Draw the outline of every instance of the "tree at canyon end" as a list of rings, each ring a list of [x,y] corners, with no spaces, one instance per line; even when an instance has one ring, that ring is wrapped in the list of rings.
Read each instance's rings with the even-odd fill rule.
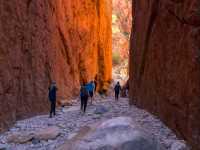
[[[132,8],[131,10],[132,5],[132,1],[130,0],[113,0],[113,4],[112,23],[112,34],[113,44],[112,49],[113,55],[112,60],[113,58],[113,76],[115,79],[117,74],[122,78],[128,76],[128,67],[129,47],[129,39],[131,30],[132,12]]]

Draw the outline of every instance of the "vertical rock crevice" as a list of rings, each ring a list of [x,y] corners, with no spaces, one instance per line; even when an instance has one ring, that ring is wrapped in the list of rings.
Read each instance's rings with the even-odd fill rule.
[[[58,100],[68,100],[73,96],[77,95],[79,91],[79,84],[82,79],[89,81],[93,79],[97,75],[99,76],[100,90],[104,88],[108,88],[108,83],[111,79],[111,39],[111,7],[109,1],[103,0],[59,0],[61,1],[54,0],[34,1],[28,0],[0,1],[0,111],[0,130],[1,132],[17,119],[39,114],[45,112],[49,109],[48,102],[48,86],[53,79],[58,83]],[[100,49],[100,54],[97,53]]]
[[[164,122],[180,135],[183,137],[192,145],[193,149],[199,149],[200,133],[199,111],[200,105],[199,96],[200,98],[200,73],[199,52],[200,42],[199,21],[200,16],[197,10],[200,10],[200,3],[196,0],[174,1],[144,0],[134,0],[133,9],[134,18],[131,38],[130,61],[130,94],[131,98],[130,103],[146,109],[160,117]]]

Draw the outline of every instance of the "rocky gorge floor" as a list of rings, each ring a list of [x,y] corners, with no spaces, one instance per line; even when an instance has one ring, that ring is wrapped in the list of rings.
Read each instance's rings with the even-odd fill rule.
[[[67,106],[63,108],[57,108],[57,114],[54,118],[49,118],[49,115],[43,115],[34,117],[16,122],[8,131],[0,135],[0,150],[52,150],[57,149],[60,145],[64,144],[67,140],[80,130],[80,128],[86,126],[115,117],[125,116],[130,117],[144,130],[154,137],[156,137],[161,144],[168,150],[189,150],[184,141],[177,138],[175,134],[168,128],[157,118],[145,111],[134,106],[129,106],[128,102],[128,98],[120,98],[120,100],[116,102],[111,96],[105,97],[96,96],[93,105],[88,105],[87,111],[84,115],[80,111],[80,107],[78,99],[74,100],[78,102],[76,102],[71,106]]]

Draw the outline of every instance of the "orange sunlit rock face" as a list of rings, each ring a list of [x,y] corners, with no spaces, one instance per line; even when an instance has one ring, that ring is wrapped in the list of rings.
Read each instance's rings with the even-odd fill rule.
[[[141,107],[145,108],[156,114],[178,133],[190,142],[195,150],[200,149],[200,108],[200,54],[200,12],[199,14],[200,6],[200,0],[169,1],[144,0],[133,0],[134,16],[134,22],[131,42],[130,61],[130,87],[131,103],[134,103]]]
[[[49,83],[53,80],[57,82],[58,90],[58,99],[70,99],[71,96],[79,94],[79,82],[83,80],[90,81],[98,74],[99,86],[100,90],[108,88],[111,77],[112,60],[111,55],[111,44],[112,40],[111,35],[111,2],[107,0],[48,0],[44,1],[24,0],[14,0],[10,1],[0,1],[0,111],[0,132],[12,122],[19,118],[25,117],[47,111],[49,109],[48,102],[48,89]]]

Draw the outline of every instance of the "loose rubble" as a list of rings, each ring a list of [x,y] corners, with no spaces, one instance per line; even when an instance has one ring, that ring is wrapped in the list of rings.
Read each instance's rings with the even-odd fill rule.
[[[68,140],[75,136],[81,128],[116,117],[131,117],[133,121],[137,124],[146,132],[151,136],[157,138],[159,142],[163,145],[165,149],[170,150],[189,150],[184,141],[180,139],[178,139],[174,133],[162,123],[159,119],[145,111],[134,106],[129,106],[128,102],[128,98],[120,98],[120,100],[116,102],[113,97],[109,96],[104,98],[96,96],[93,105],[88,104],[87,110],[85,114],[80,113],[80,108],[79,101],[77,98],[77,103],[73,104],[73,106],[69,106],[63,107],[57,109],[57,115],[50,119],[48,114],[34,117],[16,122],[16,124],[6,132],[0,135],[0,147],[1,147],[7,150],[54,150],[58,148],[62,145]],[[101,113],[95,113],[98,107],[100,107],[106,110]],[[21,136],[20,141],[18,138]],[[19,135],[20,134],[18,137],[15,135]]]

